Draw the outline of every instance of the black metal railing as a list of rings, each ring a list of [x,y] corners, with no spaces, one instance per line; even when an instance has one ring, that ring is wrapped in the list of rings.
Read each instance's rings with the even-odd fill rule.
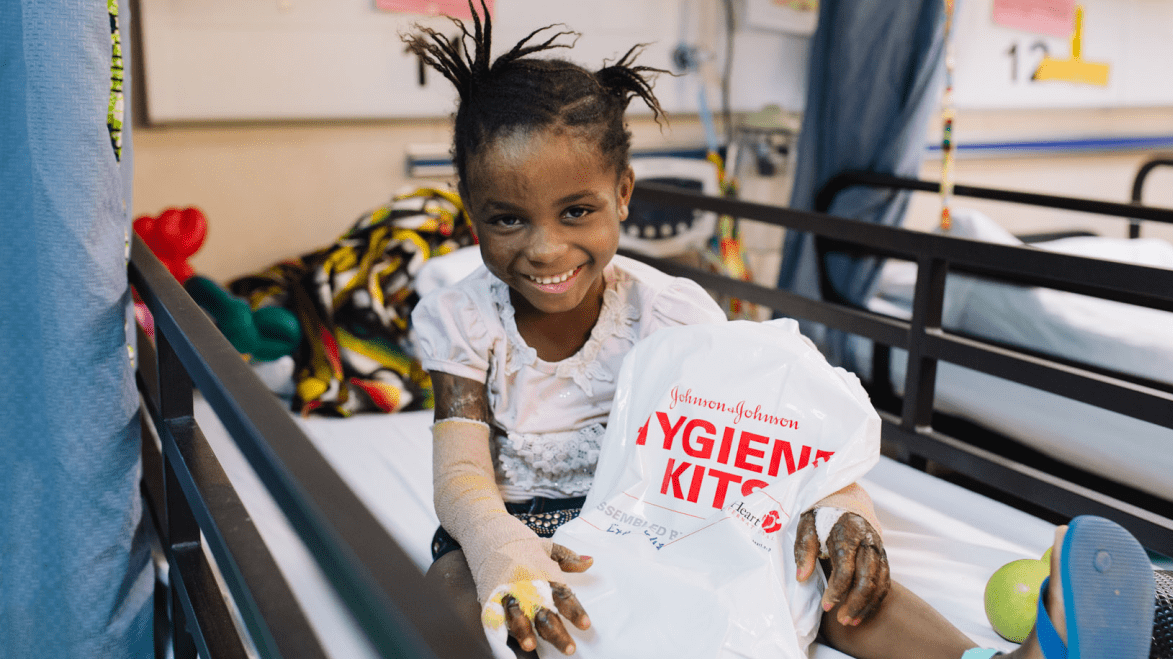
[[[1093,214],[1173,224],[1173,209],[1168,209],[1105,201],[965,185],[954,185],[953,196],[977,198]],[[834,198],[844,189],[855,186],[875,187],[893,190],[923,191],[937,193],[941,190],[939,183],[879,173],[860,171],[847,171],[832,177],[820,190],[816,196],[815,208],[816,212],[827,212]]]
[[[651,184],[638,184],[634,197],[648,203],[699,209],[811,233],[852,249],[853,253],[895,257],[919,264],[911,321],[899,320],[840,302],[808,299],[788,292],[728,278],[669,261],[629,254],[674,275],[690,277],[705,287],[793,316],[907,350],[905,392],[898,414],[882,410],[884,442],[923,457],[1064,516],[1091,513],[1115,519],[1131,530],[1147,547],[1173,556],[1173,502],[1163,501],[1147,508],[1038,468],[1006,455],[949,436],[934,427],[933,405],[937,363],[941,360],[1173,429],[1173,393],[1086,365],[1066,362],[950,332],[941,326],[946,272],[961,272],[1018,285],[1037,285],[1173,312],[1173,271],[1072,256],[1026,247],[999,245],[872,224],[744,201],[709,197]],[[1151,218],[1164,217],[1161,213],[1143,213]],[[1173,444],[1156,449],[1173,451]]]
[[[193,417],[193,390],[198,387],[376,651],[383,657],[456,658],[491,656],[483,638],[462,628],[446,599],[426,582],[417,567],[302,432],[299,426],[148,248],[136,236],[132,251],[130,281],[155,317],[154,341],[139,340],[139,381],[144,413],[144,490],[168,560],[172,641],[177,659],[203,657],[246,657],[253,646],[261,657],[326,657],[323,646]],[[235,615],[225,602],[217,571],[238,611]],[[236,619],[247,631],[239,634]]]
[[[1173,158],[1154,158],[1147,161],[1139,168],[1134,180],[1131,192],[1131,200],[1134,204],[1138,205],[1142,204],[1143,198],[1143,191],[1146,180],[1149,174],[1158,167],[1167,166],[1173,167]],[[1129,234],[1129,238],[1138,238],[1140,235],[1140,229],[1141,223],[1137,218],[1130,221]]]

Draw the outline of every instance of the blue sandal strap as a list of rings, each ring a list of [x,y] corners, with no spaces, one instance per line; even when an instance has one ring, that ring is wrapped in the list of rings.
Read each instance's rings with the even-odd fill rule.
[[[1067,659],[1067,648],[1054,626],[1045,607],[1046,594],[1049,581],[1049,577],[1043,580],[1040,590],[1037,607],[1036,624],[1036,635],[1040,648],[1047,659]]]

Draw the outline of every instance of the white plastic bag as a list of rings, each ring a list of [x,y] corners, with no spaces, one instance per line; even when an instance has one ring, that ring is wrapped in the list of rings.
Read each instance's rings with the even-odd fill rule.
[[[583,659],[760,657],[804,659],[820,622],[821,575],[799,584],[793,552],[799,515],[820,499],[861,478],[878,460],[880,421],[855,375],[829,365],[791,319],[760,323],[745,321],[664,329],[636,345],[623,363],[594,481],[580,517],[559,528],[553,541],[596,559],[593,568],[580,575],[563,574],[591,618],[592,628],[584,632],[567,625]],[[538,651],[543,658],[562,655],[542,640]]]

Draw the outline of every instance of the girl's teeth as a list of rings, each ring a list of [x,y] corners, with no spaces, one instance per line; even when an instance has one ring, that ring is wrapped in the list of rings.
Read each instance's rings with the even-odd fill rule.
[[[535,282],[541,285],[557,284],[567,280],[572,275],[574,271],[569,271],[569,272],[553,277],[531,277]]]

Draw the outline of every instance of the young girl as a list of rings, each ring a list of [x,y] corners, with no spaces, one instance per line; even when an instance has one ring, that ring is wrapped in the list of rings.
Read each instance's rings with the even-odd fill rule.
[[[546,541],[560,524],[577,515],[590,486],[621,360],[635,342],[665,326],[725,321],[724,313],[698,285],[616,255],[620,223],[626,218],[635,178],[629,165],[630,135],[623,118],[627,104],[637,96],[660,118],[663,114],[647,79],[656,70],[632,64],[637,47],[614,64],[592,72],[570,62],[531,56],[560,47],[564,31],[536,43],[537,30],[490,64],[491,24],[486,12],[483,22],[474,14],[474,30],[452,40],[429,28],[409,40],[411,49],[455,84],[460,96],[455,119],[454,156],[460,192],[478,238],[484,266],[468,277],[421,300],[412,316],[424,367],[430,372],[435,390],[434,460],[435,506],[442,525],[432,542],[435,561],[427,576],[451,594],[461,616],[472,626],[505,627],[525,652],[535,649],[535,632],[569,655],[575,646],[558,613],[582,630],[590,626],[589,616],[557,574],[587,570],[592,559]],[[831,645],[860,656],[939,656],[955,659],[974,645],[916,596],[888,580],[888,566],[868,499],[855,485],[802,515],[796,552],[800,580],[812,575],[822,536],[829,551],[830,579],[824,597],[824,637]]]

